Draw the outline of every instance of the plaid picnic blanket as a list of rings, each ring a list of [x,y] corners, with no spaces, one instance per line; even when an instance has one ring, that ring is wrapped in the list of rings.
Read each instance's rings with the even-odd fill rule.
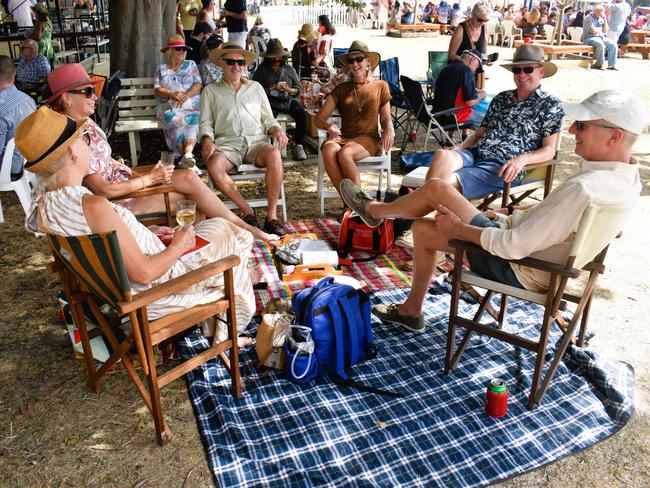
[[[405,270],[404,264],[412,258],[409,251],[395,245],[389,255],[379,255],[370,262],[357,262],[343,268],[348,276],[355,278],[365,285],[364,289],[368,291],[411,286],[411,272]],[[273,252],[270,245],[262,241],[255,241],[252,258],[261,268],[263,275],[262,281],[269,283],[267,290],[256,290],[256,309],[259,314],[266,304],[273,298],[290,298],[295,291],[314,284],[311,280],[302,281],[284,282],[280,280],[275,266],[273,262]],[[325,218],[290,222],[285,225],[285,229],[288,234],[307,233],[314,233],[321,239],[327,241],[332,249],[337,249],[338,236],[340,224],[334,219]],[[349,258],[361,258],[370,256],[366,253],[352,251]]]
[[[242,399],[232,398],[225,369],[214,361],[188,374],[188,389],[215,482],[220,487],[313,487],[381,487],[482,486],[538,468],[581,450],[615,433],[626,423],[633,411],[634,372],[629,365],[604,358],[592,351],[570,347],[541,406],[531,412],[526,407],[534,361],[530,352],[475,334],[457,368],[450,376],[443,373],[449,301],[448,289],[434,283],[425,306],[426,330],[420,334],[409,333],[400,328],[380,323],[373,316],[373,328],[380,351],[376,358],[353,367],[353,377],[360,383],[403,393],[405,398],[391,398],[338,386],[325,377],[305,385],[290,384],[279,371],[247,383]],[[483,412],[487,381],[498,376],[511,386],[507,414],[502,420],[489,417]],[[512,300],[508,322],[530,336],[536,333],[542,314],[540,307]],[[405,300],[408,290],[393,289],[374,293],[371,300],[386,303]],[[186,338],[181,352],[186,356],[199,352],[206,344],[196,336]],[[241,354],[241,364],[254,360],[253,347]],[[470,316],[477,305],[462,301],[461,310]],[[560,335],[556,327],[550,342],[550,356]]]

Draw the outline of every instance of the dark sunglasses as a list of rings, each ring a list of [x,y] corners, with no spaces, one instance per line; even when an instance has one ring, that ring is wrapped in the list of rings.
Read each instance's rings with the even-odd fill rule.
[[[76,89],[68,90],[67,93],[80,94],[82,94],[86,96],[86,98],[91,98],[95,93],[95,87],[93,86],[89,86],[81,89]]]
[[[533,71],[537,68],[528,66],[528,67],[521,68],[519,67],[513,67],[512,70],[513,74],[519,74],[522,72],[529,74],[533,73]]]
[[[487,23],[489,19],[476,18],[478,19],[476,20],[480,23]]]
[[[361,57],[348,58],[348,63],[351,64],[356,63],[360,63],[367,59],[367,57],[363,57],[359,56]]]
[[[574,121],[577,131],[582,131],[586,129],[587,127],[592,126],[603,128],[614,129],[618,129],[618,127],[607,125],[602,124],[590,123],[582,121]]]
[[[232,66],[236,64],[241,67],[245,66],[246,64],[246,60],[244,59],[224,59],[225,63],[229,66]]]
[[[176,52],[186,51],[186,48],[184,47],[177,47],[173,48]]]
[[[270,62],[275,63],[282,63],[284,60],[284,58],[272,58],[271,57]]]

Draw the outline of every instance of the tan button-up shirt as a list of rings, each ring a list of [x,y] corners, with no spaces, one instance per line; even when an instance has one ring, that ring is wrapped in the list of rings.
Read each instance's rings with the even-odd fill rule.
[[[203,90],[201,96],[201,117],[199,133],[199,139],[207,136],[219,146],[226,146],[237,150],[241,150],[259,142],[268,142],[268,133],[271,127],[281,127],[274,117],[266,94],[260,84],[252,80],[244,81],[237,93],[225,80],[207,85]]]

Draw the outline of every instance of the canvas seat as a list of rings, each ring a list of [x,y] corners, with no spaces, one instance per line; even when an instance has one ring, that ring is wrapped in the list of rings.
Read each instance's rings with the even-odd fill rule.
[[[509,261],[549,272],[550,282],[548,290],[540,293],[522,289],[484,278],[473,272],[463,269],[462,264],[465,253],[470,252],[493,257],[502,261],[507,261],[492,255],[480,247],[465,241],[452,240],[448,243],[455,249],[453,279],[444,371],[449,374],[458,363],[473,333],[477,332],[528,350],[535,354],[535,365],[527,408],[536,408],[542,401],[560,361],[573,337],[579,321],[580,329],[576,345],[583,346],[592,298],[598,276],[606,270],[603,264],[609,243],[618,235],[631,211],[614,210],[592,205],[585,210],[565,264],[561,265],[532,258]],[[503,330],[503,326],[506,316],[508,295],[544,306],[544,314],[537,341]],[[473,318],[458,316],[459,300],[463,284],[487,290]],[[549,364],[542,382],[542,376],[550,328],[554,320],[565,327],[564,335]],[[496,327],[493,322],[480,322],[494,293],[502,294]],[[566,322],[559,312],[569,301],[576,304],[570,320]],[[458,326],[466,329],[458,348],[456,342],[456,330]],[[578,293],[567,292],[568,280],[573,280],[572,284],[581,289]],[[586,282],[577,279],[584,273],[588,274]]]
[[[433,96],[437,79],[442,70],[448,65],[448,51],[429,51],[428,54],[427,83],[427,93],[429,97]]]
[[[401,128],[405,132],[407,131],[409,112],[409,106],[404,93],[400,87],[399,60],[396,56],[395,57],[380,61],[379,67],[380,69],[380,78],[385,81],[388,85],[391,97],[390,105],[392,109],[391,114],[394,126]]]
[[[239,371],[235,303],[234,298],[233,267],[240,263],[240,257],[232,255],[137,294],[132,293],[120,250],[116,231],[107,233],[84,235],[73,237],[47,235],[55,261],[48,268],[59,274],[75,324],[80,333],[88,375],[87,386],[98,394],[100,379],[120,360],[130,379],[153,417],[158,444],[163,445],[171,441],[171,433],[164,420],[160,396],[160,389],[200,365],[218,356],[230,373],[232,381],[232,395],[240,398],[242,385]],[[158,375],[153,347],[173,340],[203,321],[213,317],[225,311],[229,337],[220,343],[212,339],[210,347],[200,354]],[[191,285],[223,272],[225,298],[164,316],[155,320],[149,320],[146,307],[154,301],[179,292]],[[95,322],[110,344],[113,353],[98,370],[94,362],[89,333],[84,314],[84,307],[89,310]],[[127,353],[133,349],[137,351],[145,378],[146,386],[136,371],[132,360]],[[108,320],[100,308],[104,304],[110,306],[113,312]],[[124,319],[130,324],[130,331],[121,326]]]

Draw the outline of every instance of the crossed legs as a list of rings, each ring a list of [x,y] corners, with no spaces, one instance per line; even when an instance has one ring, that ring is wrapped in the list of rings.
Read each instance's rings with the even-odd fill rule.
[[[360,173],[358,168],[356,162],[370,155],[368,151],[362,146],[356,143],[348,143],[343,146],[339,145],[335,140],[328,140],[322,146],[321,153],[325,169],[337,191],[340,195],[340,182],[344,179],[349,179],[359,186],[361,185]]]
[[[440,149],[435,151],[433,158],[432,156],[431,164],[426,176],[427,180],[434,178],[437,178],[449,184],[460,192],[461,188],[459,181],[455,174],[455,172],[463,167],[463,160],[458,151]]]

